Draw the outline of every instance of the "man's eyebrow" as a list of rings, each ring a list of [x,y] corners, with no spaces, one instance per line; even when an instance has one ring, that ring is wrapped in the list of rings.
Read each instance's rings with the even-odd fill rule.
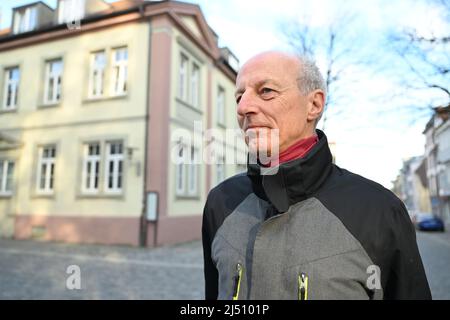
[[[235,92],[235,97],[240,94],[241,94],[246,90],[242,88],[238,88]]]
[[[264,80],[260,80],[256,82],[255,82],[253,86],[255,87],[259,87],[263,86],[267,84],[271,84],[276,86],[279,87],[280,87],[279,83],[272,79],[262,79]],[[238,88],[235,92],[235,96],[239,95],[237,94],[241,94],[246,90],[243,88]]]
[[[276,86],[278,87],[280,86],[278,82],[272,79],[263,79],[265,80],[261,80],[257,82],[256,82],[255,86],[258,87],[259,87],[263,86],[267,84],[271,84]]]

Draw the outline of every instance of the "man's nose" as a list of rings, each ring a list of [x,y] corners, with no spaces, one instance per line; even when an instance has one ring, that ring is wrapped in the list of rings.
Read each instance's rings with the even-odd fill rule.
[[[255,97],[249,91],[245,91],[242,95],[238,104],[237,111],[238,115],[243,117],[249,114],[253,113],[257,113],[258,107]]]

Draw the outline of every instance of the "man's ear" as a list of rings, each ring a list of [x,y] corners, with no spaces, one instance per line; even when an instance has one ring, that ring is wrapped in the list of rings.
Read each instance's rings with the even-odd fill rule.
[[[318,89],[319,90],[315,90],[308,95],[308,111],[307,120],[310,121],[314,121],[320,117],[324,109],[325,103],[325,95],[323,91]]]

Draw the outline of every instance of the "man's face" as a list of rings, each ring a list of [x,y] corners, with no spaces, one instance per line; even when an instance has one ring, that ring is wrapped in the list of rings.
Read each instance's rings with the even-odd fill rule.
[[[240,70],[236,82],[237,119],[246,136],[246,141],[251,152],[265,152],[269,155],[278,151],[282,152],[298,140],[311,135],[307,127],[307,96],[302,95],[298,88],[297,79],[299,75],[300,63],[295,58],[279,53],[263,53],[249,60]],[[271,138],[268,132],[274,129],[278,129],[278,139]]]

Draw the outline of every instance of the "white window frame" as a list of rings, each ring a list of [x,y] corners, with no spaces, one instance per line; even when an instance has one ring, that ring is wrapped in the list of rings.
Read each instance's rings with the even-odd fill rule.
[[[125,47],[120,47],[112,49],[111,62],[111,95],[116,96],[125,95],[128,90],[128,84],[127,80],[128,74],[128,61],[129,57],[128,52],[128,47],[124,46]],[[123,52],[122,59],[117,60],[117,52]]]
[[[13,181],[15,165],[14,161],[9,160],[5,159],[0,159],[0,196],[8,196],[12,195],[13,191]],[[9,168],[12,167],[11,172],[12,173],[8,174]],[[8,184],[8,180],[9,182],[9,188],[7,188]]]
[[[200,92],[200,68],[196,63],[192,63],[192,68],[190,78],[190,101],[193,107],[199,108]]]
[[[45,81],[44,94],[44,105],[50,104],[54,104],[58,103],[61,99],[62,83],[62,78],[63,70],[64,66],[62,57],[57,59],[54,59],[46,61],[45,70],[45,78],[44,83]],[[61,63],[60,74],[56,70],[52,70],[53,64]],[[53,80],[53,88],[52,95],[49,100],[50,81]]]
[[[226,124],[225,115],[225,90],[223,87],[219,86],[218,85],[217,100],[217,123],[221,125],[225,125]]]
[[[35,29],[37,25],[37,8],[34,6],[30,7],[28,7],[22,10],[19,10],[15,11],[13,31],[14,34],[17,34],[26,32],[31,31]]]
[[[106,54],[105,50],[101,50],[103,51],[99,51],[91,53],[90,60],[89,84],[88,89],[88,98],[98,98],[104,96],[104,85],[106,66]],[[101,55],[103,55],[103,64],[96,58]]]
[[[82,193],[87,194],[95,194],[99,193],[101,165],[101,153],[102,147],[100,142],[90,142],[84,144],[84,150],[82,176]],[[90,147],[98,147],[98,154],[90,154]],[[97,186],[94,185],[97,180]],[[90,170],[88,170],[89,164],[90,166]],[[96,168],[98,169],[96,173]],[[88,185],[85,183],[88,182]]]
[[[178,82],[179,88],[179,98],[184,101],[187,101],[188,91],[188,70],[189,60],[187,56],[183,53],[180,54],[179,76]]]
[[[5,68],[4,77],[3,103],[2,104],[1,110],[7,111],[16,109],[17,105],[19,87],[20,77],[20,68],[17,66],[13,67]],[[18,74],[18,79],[11,79],[11,75],[12,75],[14,70],[17,70]],[[7,103],[8,99],[8,94],[10,88],[11,90],[11,98],[9,106]]]
[[[37,182],[37,188],[36,192],[39,194],[53,194],[55,187],[55,174],[56,154],[57,150],[55,145],[48,145],[39,147],[38,155]],[[42,175],[42,167],[45,166],[44,188],[41,187]],[[44,158],[44,150],[48,148],[47,155],[49,151],[50,155]],[[50,151],[53,150],[53,152]]]
[[[192,146],[188,146],[179,141],[177,148],[177,159],[175,169],[175,188],[177,196],[186,197],[193,197],[198,196],[199,190],[199,168],[198,159],[199,153],[198,148]]]
[[[123,192],[124,182],[124,172],[125,166],[124,159],[125,161],[124,152],[125,147],[123,141],[116,140],[114,141],[107,141],[105,151],[106,149],[104,172],[104,189],[105,193],[112,194],[120,194]],[[111,146],[114,144],[121,144],[121,153],[111,154]],[[112,176],[112,187],[109,187],[109,183],[110,173],[109,165],[110,161],[114,162]],[[118,187],[119,175],[120,177],[121,185]],[[119,166],[120,162],[122,170],[123,171],[119,172]]]
[[[58,24],[68,23],[83,19],[85,12],[85,0],[59,0],[58,11]]]

